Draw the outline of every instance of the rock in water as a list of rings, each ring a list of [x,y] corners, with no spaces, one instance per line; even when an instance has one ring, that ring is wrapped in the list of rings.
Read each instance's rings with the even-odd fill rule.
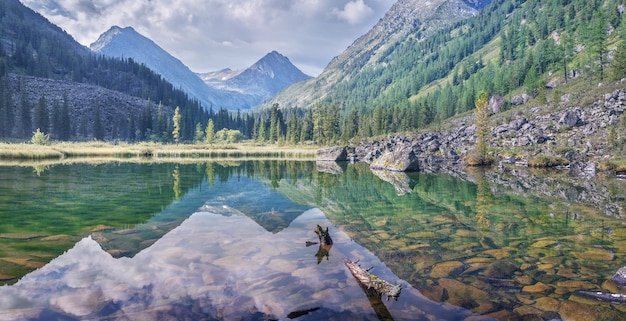
[[[347,147],[343,146],[341,147],[332,147],[318,150],[316,153],[316,161],[347,161]]]
[[[417,171],[419,168],[419,161],[412,148],[409,144],[404,145],[399,145],[392,150],[385,153],[380,157],[372,162],[370,168],[374,170],[385,170],[398,172]]]

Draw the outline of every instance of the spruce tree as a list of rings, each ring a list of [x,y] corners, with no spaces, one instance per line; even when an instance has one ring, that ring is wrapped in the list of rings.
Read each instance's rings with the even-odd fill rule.
[[[34,127],[40,129],[44,132],[49,132],[49,116],[48,111],[46,105],[46,101],[44,96],[41,96],[38,101],[35,107],[34,118]]]
[[[96,103],[93,120],[94,124],[93,125],[93,135],[94,139],[99,140],[104,140],[105,136],[105,129],[102,123],[102,122],[99,103]]]

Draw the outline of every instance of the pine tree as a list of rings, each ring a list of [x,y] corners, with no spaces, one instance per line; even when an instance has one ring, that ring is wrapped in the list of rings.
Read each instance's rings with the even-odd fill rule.
[[[49,132],[49,115],[47,110],[45,97],[41,96],[35,106],[34,119],[34,126],[40,129],[44,132]]]
[[[61,126],[61,107],[58,100],[56,98],[53,103],[52,114],[52,128],[51,132],[52,136],[56,139],[59,139],[59,129]]]
[[[98,103],[96,103],[93,122],[94,122],[93,127],[93,137],[97,140],[104,140],[105,134],[105,130],[103,125],[102,122],[100,111],[100,107]]]
[[[567,34],[563,34],[561,38],[561,43],[560,45],[562,53],[561,61],[562,61],[563,74],[565,83],[567,83],[568,79],[568,64],[573,60],[574,52],[574,42],[571,36]]]
[[[12,93],[10,89],[8,76],[6,73],[6,66],[1,73],[0,71],[0,137],[12,137],[12,129],[14,126],[14,114],[12,97]],[[3,61],[0,58],[0,64],[4,65]]]
[[[128,129],[128,138],[131,142],[135,140],[137,136],[136,135],[137,133],[135,127],[136,127],[135,122],[135,113],[131,111],[130,113],[130,117]]]
[[[613,56],[613,60],[609,68],[609,73],[611,80],[619,80],[626,77],[626,30],[621,30],[619,34],[619,42]]]
[[[260,143],[264,143],[266,140],[266,123],[264,119],[262,117],[259,124],[257,138]]]

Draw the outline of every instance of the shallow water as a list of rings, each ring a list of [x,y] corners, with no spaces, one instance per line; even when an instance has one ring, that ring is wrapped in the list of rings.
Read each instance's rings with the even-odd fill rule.
[[[264,161],[232,163],[56,165],[39,172],[27,167],[0,167],[0,276],[7,285],[0,288],[0,320],[27,319],[165,319],[250,320],[286,319],[309,320],[391,320],[574,319],[623,320],[624,306],[600,303],[577,294],[579,290],[618,292],[622,290],[608,280],[619,267],[626,265],[625,182],[612,179],[573,178],[562,173],[535,173],[515,168],[495,171],[413,175],[373,173],[363,164],[317,167],[311,162]],[[383,280],[404,286],[398,300],[372,295],[359,285],[343,263],[345,259],[355,260]],[[306,242],[320,242],[315,232],[316,226],[328,227],[334,242],[330,248]]]

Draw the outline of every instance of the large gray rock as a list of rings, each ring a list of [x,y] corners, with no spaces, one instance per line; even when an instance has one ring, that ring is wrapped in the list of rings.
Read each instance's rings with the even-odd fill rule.
[[[316,161],[330,161],[334,162],[339,161],[348,161],[347,155],[348,155],[347,147],[342,146],[340,147],[332,147],[323,149],[319,149],[316,153]]]
[[[523,105],[527,103],[530,99],[531,98],[528,94],[524,93],[523,94],[517,95],[512,97],[510,103],[515,106]]]
[[[579,124],[580,120],[580,119],[577,113],[573,111],[566,111],[562,116],[560,120],[560,123],[564,124],[571,127],[574,127]]]
[[[400,146],[396,146],[393,150],[384,152],[380,157],[376,159],[371,163],[370,168],[376,170],[385,170],[398,172],[415,171],[419,170],[419,161],[413,150],[412,146],[408,145],[402,145]]]
[[[489,102],[488,109],[492,111],[495,114],[499,113],[502,108],[506,103],[506,99],[503,97],[499,95],[496,95],[492,96]]]

